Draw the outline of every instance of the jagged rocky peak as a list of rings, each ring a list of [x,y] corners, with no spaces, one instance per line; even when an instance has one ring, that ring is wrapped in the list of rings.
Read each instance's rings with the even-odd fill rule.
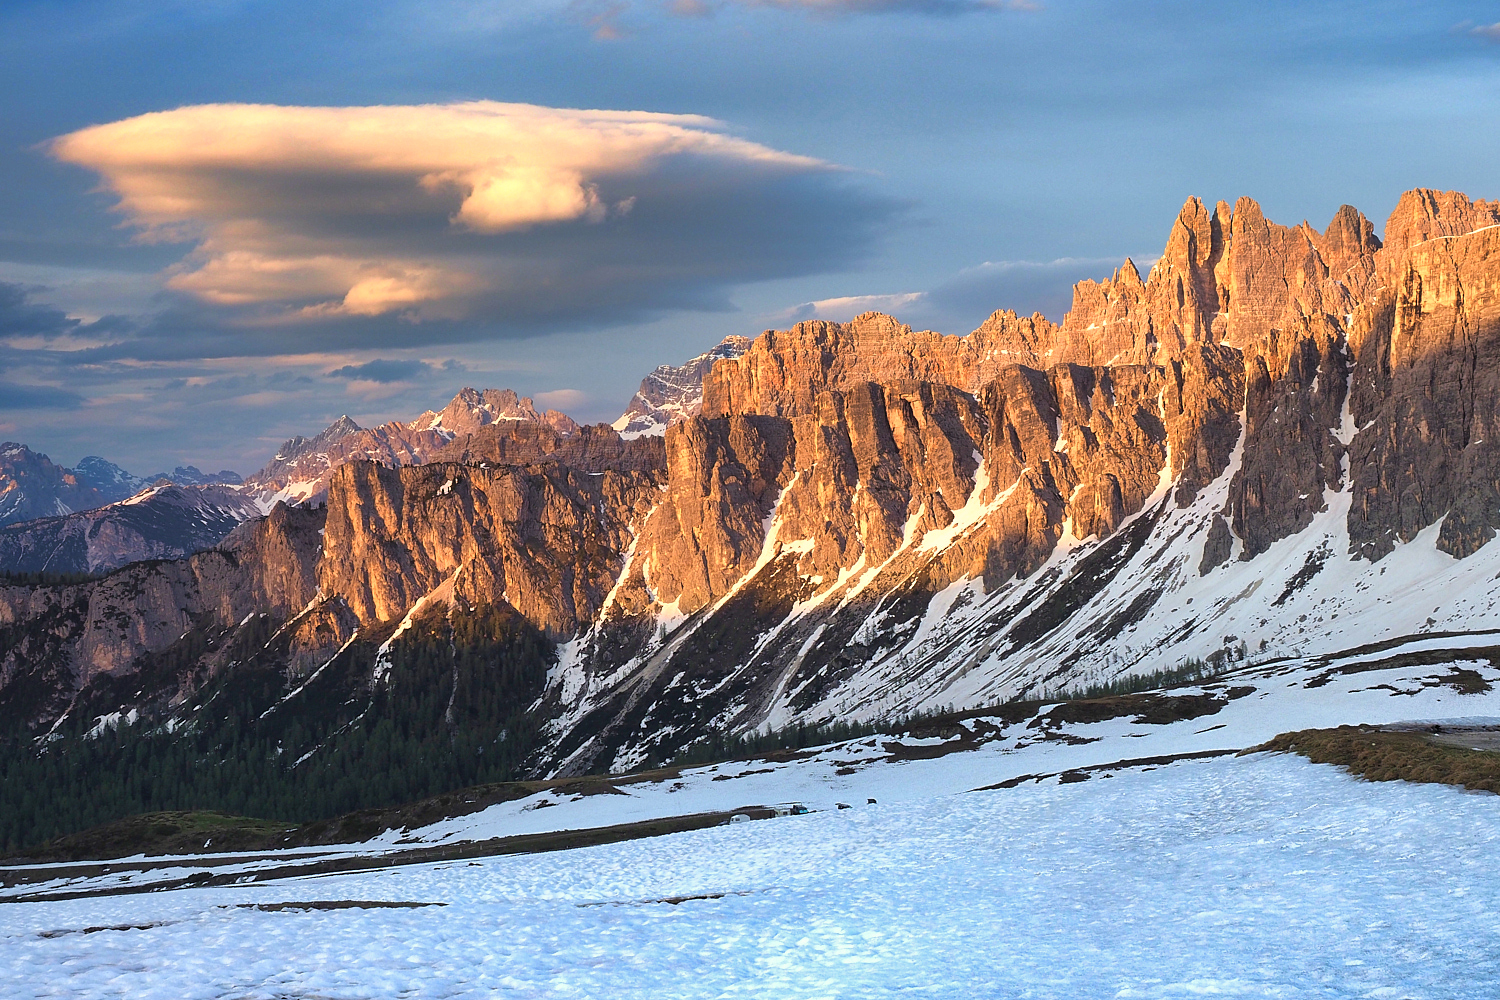
[[[662,365],[646,376],[624,412],[611,426],[626,439],[664,435],[668,426],[699,413],[702,409],[704,377],[717,361],[741,356],[750,347],[750,338],[730,334],[713,348],[681,365]]]
[[[114,463],[99,456],[86,456],[76,464],[74,471],[81,483],[93,487],[112,502],[131,496],[145,484],[145,480],[133,475]]]
[[[1046,343],[1014,341],[1004,346],[1038,367],[1065,362],[1092,365],[1167,363],[1194,345],[1219,343],[1243,349],[1275,329],[1287,329],[1304,317],[1347,315],[1374,274],[1374,259],[1381,246],[1371,223],[1349,205],[1341,208],[1322,234],[1306,223],[1288,228],[1269,222],[1255,200],[1241,197],[1232,209],[1222,200],[1211,210],[1196,196],[1185,202],[1171,228],[1164,251],[1144,280],[1130,260],[1109,279],[1076,284],[1072,307],[1056,334]]]
[[[519,421],[543,424],[563,434],[572,434],[579,426],[565,414],[555,410],[538,411],[530,397],[520,397],[510,389],[487,389],[482,391],[466,387],[440,412],[427,411],[408,424],[412,431],[436,430],[450,437],[474,433],[482,427],[501,421]]]
[[[442,411],[427,411],[410,421],[390,421],[374,428],[362,429],[346,415],[312,439],[297,437],[287,442],[267,466],[247,481],[267,504],[282,501],[295,504],[316,503],[326,499],[331,471],[350,461],[369,460],[393,466],[420,464],[430,461],[451,442],[465,440],[487,427],[510,425],[541,426],[564,437],[578,433],[578,425],[566,415],[554,410],[538,411],[532,400],[509,390],[463,388]]]
[[[1463,192],[1414,189],[1403,194],[1387,222],[1384,233],[1385,244],[1394,251],[1404,251],[1421,243],[1440,237],[1458,237],[1500,224],[1500,200],[1471,200]]]
[[[343,438],[359,432],[362,428],[347,415],[342,415],[339,419],[311,438],[297,435],[283,443],[266,467],[256,476],[263,477],[274,474],[274,470],[289,465],[306,456],[316,454]]]

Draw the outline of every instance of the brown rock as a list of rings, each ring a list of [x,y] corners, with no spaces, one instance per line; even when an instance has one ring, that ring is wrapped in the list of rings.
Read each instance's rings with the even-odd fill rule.
[[[1379,270],[1391,283],[1378,287],[1356,317],[1354,343],[1357,352],[1351,404],[1353,420],[1361,429],[1350,447],[1354,500],[1348,520],[1352,547],[1367,558],[1378,558],[1439,519],[1444,519],[1438,546],[1459,557],[1487,542],[1500,522],[1496,499],[1500,459],[1496,438],[1500,407],[1500,225],[1494,203],[1472,203],[1458,194],[1417,191],[1404,195],[1389,225]]]
[[[540,629],[556,637],[572,635],[598,614],[621,569],[633,522],[647,512],[657,493],[656,479],[649,475],[608,471],[595,475],[552,464],[487,468],[446,463],[396,469],[360,461],[336,469],[330,486],[324,557],[317,572],[322,592],[343,598],[360,622],[401,619],[420,600],[451,578],[453,599],[471,604],[507,602]]]

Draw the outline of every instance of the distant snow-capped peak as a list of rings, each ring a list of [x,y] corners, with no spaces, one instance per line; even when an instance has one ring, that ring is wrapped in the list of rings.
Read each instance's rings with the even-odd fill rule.
[[[741,356],[750,347],[751,339],[731,334],[710,350],[680,365],[662,365],[646,376],[624,412],[612,425],[626,440],[649,435],[664,435],[668,426],[702,412],[703,378],[717,361]]]

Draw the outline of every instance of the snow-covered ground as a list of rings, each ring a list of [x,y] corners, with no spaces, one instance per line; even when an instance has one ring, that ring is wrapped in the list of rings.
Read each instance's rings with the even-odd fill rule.
[[[1500,798],[1438,786],[1364,783],[1296,757],[1257,754],[1118,771],[1112,778],[929,797],[729,826],[603,847],[224,888],[0,906],[0,991],[9,996],[237,997],[1059,997],[1492,997],[1500,974],[1500,884],[1492,863],[1500,841]],[[419,908],[253,909],[245,905],[320,900],[442,903]]]
[[[1281,731],[1342,723],[1432,719],[1500,720],[1500,691],[1462,694],[1448,679],[1455,664],[1500,685],[1500,667],[1462,654],[1495,638],[1477,635],[1338,659],[1261,666],[1170,696],[1212,695],[1224,704],[1209,714],[1156,726],[1133,715],[1082,723],[979,720],[943,737],[863,739],[777,762],[737,762],[619,783],[616,795],[551,791],[350,848],[176,862],[147,872],[118,861],[110,874],[80,869],[0,892],[0,996],[236,997],[1122,997],[1494,997],[1500,977],[1500,797],[1441,786],[1363,782],[1295,756],[1183,756],[1248,748]],[[817,811],[581,850],[396,865],[412,847],[605,825],[797,800]],[[1453,663],[1357,670],[1375,659],[1439,646],[1453,651]],[[297,863],[354,856],[381,867],[337,874],[295,874]],[[114,895],[207,870],[244,882]],[[254,909],[266,905],[323,901],[425,903],[443,906]],[[84,898],[38,901],[61,892],[95,893]]]

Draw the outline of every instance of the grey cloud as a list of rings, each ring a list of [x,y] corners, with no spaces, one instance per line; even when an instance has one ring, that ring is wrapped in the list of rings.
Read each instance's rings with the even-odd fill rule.
[[[49,306],[32,302],[31,295],[42,289],[30,288],[12,283],[0,282],[0,336],[33,335],[54,336],[70,332],[81,325],[79,321],[71,319],[63,312]]]
[[[1106,277],[1123,262],[1123,257],[1066,258],[1050,261],[1012,261],[990,262],[966,269],[929,291],[923,301],[924,307],[939,315],[951,318],[949,323],[972,328],[997,309],[1010,309],[1022,315],[1040,312],[1054,321],[1060,321],[1071,305],[1073,285],[1078,281]]]
[[[40,409],[62,409],[75,407],[83,403],[83,397],[76,392],[52,386],[19,384],[0,382],[0,410],[22,411]]]
[[[347,365],[327,373],[329,378],[338,378],[386,383],[409,381],[433,371],[433,366],[421,360],[376,359],[359,365]]]
[[[942,16],[948,16],[979,12],[991,12],[1011,10],[1032,11],[1040,9],[1040,4],[1029,0],[733,0],[746,6],[771,7],[832,15],[898,13],[913,13]]]
[[[416,225],[381,235],[382,244],[435,257],[444,246],[459,265],[494,268],[488,287],[471,299],[469,316],[418,321],[397,312],[372,316],[330,316],[313,323],[287,323],[265,306],[218,306],[176,294],[161,312],[107,345],[70,353],[69,363],[82,365],[135,360],[180,360],[303,353],[307,350],[391,350],[529,337],[644,321],[674,311],[732,312],[731,289],[743,283],[849,270],[869,258],[908,206],[870,192],[850,176],[832,172],[800,176],[735,175],[727,170],[698,171],[681,162],[630,188],[638,197],[630,213],[598,225],[575,223],[491,236],[469,233],[437,235]],[[610,182],[600,182],[602,197],[619,193]]]
[[[29,336],[55,337],[72,334],[91,336],[126,336],[134,330],[134,322],[119,316],[106,316],[91,323],[85,323],[50,305],[35,301],[35,297],[46,292],[46,288],[0,281],[0,337]]]

